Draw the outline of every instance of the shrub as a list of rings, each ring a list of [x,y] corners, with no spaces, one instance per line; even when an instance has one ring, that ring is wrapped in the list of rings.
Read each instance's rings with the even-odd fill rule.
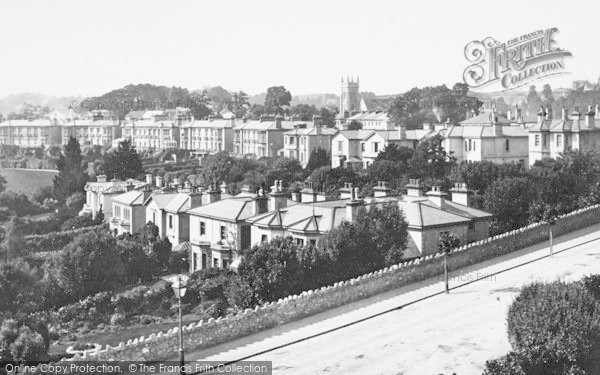
[[[517,354],[513,352],[508,353],[508,354],[497,359],[491,360],[486,361],[484,370],[482,375],[527,375],[521,365],[521,360]]]
[[[114,326],[120,325],[124,323],[125,321],[125,315],[118,313],[116,313],[112,315],[110,319],[110,324]]]
[[[509,340],[513,348],[523,359],[523,366],[527,374],[563,374],[578,366],[589,367],[588,361],[596,354],[600,340],[600,303],[579,283],[566,283],[558,281],[550,284],[536,283],[525,287],[508,310],[508,330]]]
[[[585,277],[581,280],[585,288],[592,294],[593,294],[596,299],[600,299],[600,274],[596,274],[594,275],[590,275]]]

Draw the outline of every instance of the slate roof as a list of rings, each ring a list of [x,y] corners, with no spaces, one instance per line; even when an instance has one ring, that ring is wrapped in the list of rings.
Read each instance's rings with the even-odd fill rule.
[[[282,227],[293,232],[315,232],[324,233],[340,225],[342,221],[346,219],[346,199],[309,203],[300,203],[277,210],[257,215],[246,220],[255,226],[275,228]],[[364,198],[365,206],[388,202],[397,203],[404,213],[405,217],[410,228],[419,229],[468,223],[470,220],[493,217],[490,213],[470,207],[464,206],[445,199],[442,207],[438,207],[425,197],[417,199],[403,200],[398,197],[381,197],[379,198]]]
[[[113,202],[115,202],[131,206],[134,205],[140,205],[144,203],[144,193],[141,191],[137,191],[133,190],[119,195],[113,198]]]
[[[196,216],[219,219],[222,220],[235,222],[246,219],[252,216],[253,212],[253,208],[252,199],[243,197],[241,198],[235,198],[223,199],[213,203],[197,207],[186,211],[188,214]]]
[[[444,137],[476,138],[510,137],[528,137],[528,130],[519,126],[501,125],[500,133],[496,134],[495,131],[494,126],[490,125],[473,125],[459,126],[453,125],[449,128],[444,130]]]
[[[483,112],[478,115],[465,120],[459,123],[462,125],[493,125],[489,115],[492,115],[492,112]],[[503,124],[509,124],[512,122],[505,117],[500,115],[496,114],[498,123]]]
[[[317,135],[317,129],[313,127],[314,128],[299,128],[287,131],[283,134],[290,135],[303,135],[308,136],[313,135]],[[321,135],[328,135],[332,136],[336,134],[339,130],[332,128],[321,127]]]
[[[182,193],[177,193],[167,204],[164,209],[167,212],[173,213],[177,213],[187,211],[190,207],[190,198],[188,194]]]
[[[587,125],[584,115],[581,119],[569,119],[565,120],[561,119],[553,119],[543,120],[534,124],[529,127],[529,131],[538,131],[561,132],[583,132],[600,131],[600,119],[594,119],[594,127],[590,127]]]

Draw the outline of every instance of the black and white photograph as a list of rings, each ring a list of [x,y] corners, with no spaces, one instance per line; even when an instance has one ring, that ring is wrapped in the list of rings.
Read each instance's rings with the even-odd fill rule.
[[[600,375],[600,41],[600,3],[593,1],[365,0],[4,0],[0,1],[0,363],[0,375],[134,374],[155,375]]]

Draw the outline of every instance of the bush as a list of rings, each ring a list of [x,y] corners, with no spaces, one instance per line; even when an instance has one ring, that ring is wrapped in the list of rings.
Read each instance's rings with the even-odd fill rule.
[[[118,313],[116,313],[112,315],[110,319],[110,324],[114,326],[122,325],[125,321],[125,315]]]
[[[584,369],[590,369],[590,359],[598,354],[600,339],[600,304],[581,283],[566,283],[558,281],[550,284],[536,283],[525,287],[508,310],[508,330],[509,340],[515,352],[523,358],[523,367],[527,374],[564,374],[578,366]]]
[[[591,275],[584,277],[581,281],[586,289],[592,294],[595,298],[600,300],[600,275],[598,274],[594,274],[596,275]]]
[[[497,359],[491,360],[486,361],[484,370],[482,375],[526,375],[526,374],[521,365],[521,360],[517,354],[513,352],[511,352]]]

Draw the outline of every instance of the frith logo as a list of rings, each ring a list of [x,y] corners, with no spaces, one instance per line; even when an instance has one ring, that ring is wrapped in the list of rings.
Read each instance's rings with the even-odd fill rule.
[[[473,41],[466,45],[464,52],[466,59],[473,64],[466,68],[463,74],[464,82],[472,88],[480,88],[486,86],[496,85],[502,91],[510,90],[526,85],[531,82],[549,76],[569,73],[565,69],[565,58],[573,56],[570,51],[558,48],[554,36],[558,31],[557,27],[544,30],[540,30],[512,39],[507,42],[501,43],[490,36],[481,41]]]

